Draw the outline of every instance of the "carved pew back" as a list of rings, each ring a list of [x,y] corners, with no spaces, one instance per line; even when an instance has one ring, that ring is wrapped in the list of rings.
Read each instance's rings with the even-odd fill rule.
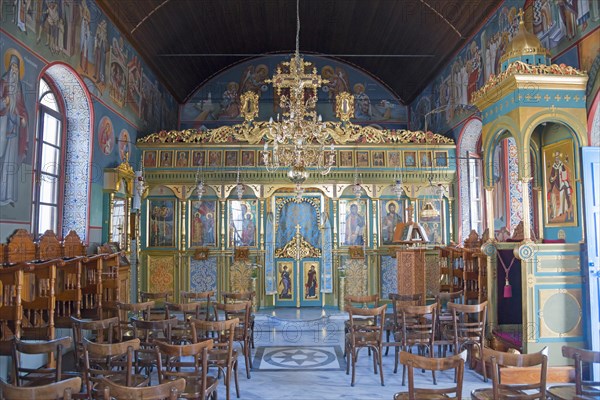
[[[28,271],[30,267],[23,265],[11,266],[13,267],[0,268],[0,341],[9,341],[13,336],[20,337],[21,331],[21,324],[23,312],[22,307],[22,294],[24,278],[24,271]]]
[[[54,312],[56,299],[55,295],[56,273],[57,265],[63,266],[64,262],[59,259],[53,259],[48,261],[36,263],[25,263],[32,269],[25,273],[25,279],[26,285],[24,289],[22,305],[23,307],[22,331],[21,338],[33,340],[51,340],[55,338]]]
[[[13,264],[32,261],[36,259],[36,247],[30,234],[25,229],[20,229],[15,231],[8,241],[7,248],[7,262]]]
[[[81,317],[84,318],[101,319],[102,309],[102,281],[103,255],[100,254],[86,257],[82,260],[81,287],[82,294],[81,313]]]
[[[86,256],[86,247],[83,243],[80,238],[75,231],[71,230],[63,240],[63,256],[67,258],[82,256]]]
[[[59,259],[63,257],[63,250],[62,245],[53,231],[47,230],[39,239],[37,246],[37,259],[44,260]]]

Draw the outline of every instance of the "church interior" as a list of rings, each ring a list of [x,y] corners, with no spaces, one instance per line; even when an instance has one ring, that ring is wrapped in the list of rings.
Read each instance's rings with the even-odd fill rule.
[[[596,0],[143,0],[0,0],[0,398],[92,399],[257,398],[439,398],[451,392],[472,399],[521,398],[600,399],[600,2]]]

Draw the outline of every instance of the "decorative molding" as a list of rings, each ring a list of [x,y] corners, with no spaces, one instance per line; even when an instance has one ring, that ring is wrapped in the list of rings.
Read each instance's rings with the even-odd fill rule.
[[[477,91],[472,94],[471,103],[475,103],[476,101],[485,97],[494,88],[498,86],[504,81],[513,76],[518,75],[539,75],[562,76],[576,76],[587,77],[587,73],[585,72],[564,64],[540,65],[530,65],[520,61],[515,61],[508,66],[506,70],[497,75],[492,74],[486,83]]]
[[[274,133],[270,132],[268,122],[259,121],[227,126],[223,126],[213,129],[199,131],[195,129],[163,131],[156,132],[145,137],[138,139],[137,144],[205,144],[209,143],[220,144],[230,144],[236,142],[246,142],[250,144],[258,144],[265,141],[272,142]],[[454,145],[454,140],[432,132],[386,129],[378,129],[371,126],[356,125],[348,122],[325,122],[329,138],[336,144],[356,143],[381,144],[389,143],[400,144],[419,144],[424,145],[447,144]]]
[[[313,257],[317,258],[321,257],[321,250],[314,247],[307,241],[302,236],[301,234],[297,233],[294,237],[294,239],[290,240],[283,248],[275,250],[275,258],[291,258],[299,260],[305,258]]]

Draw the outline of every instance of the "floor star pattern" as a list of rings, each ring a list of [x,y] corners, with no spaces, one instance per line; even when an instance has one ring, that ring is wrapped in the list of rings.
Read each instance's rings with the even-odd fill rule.
[[[334,346],[281,346],[265,347],[261,346],[256,349],[255,361],[253,369],[258,370],[306,370],[343,369],[344,365],[343,353],[338,345]]]
[[[284,351],[280,351],[281,355],[275,355],[270,358],[275,359],[279,359],[280,364],[285,364],[294,363],[299,366],[303,366],[306,362],[309,365],[320,363],[322,359],[326,359],[329,357],[324,354],[320,354],[316,351],[308,349],[296,349],[298,350]]]

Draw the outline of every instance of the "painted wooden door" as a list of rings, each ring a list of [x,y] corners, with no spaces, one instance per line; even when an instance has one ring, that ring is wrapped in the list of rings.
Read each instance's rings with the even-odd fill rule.
[[[589,317],[589,343],[593,351],[600,351],[600,311],[599,307],[600,299],[600,182],[600,147],[584,147],[582,150],[582,165],[585,211],[585,215],[587,258],[587,274],[589,301],[587,300]],[[594,376],[595,380],[600,379],[600,367],[596,365],[594,371]]]
[[[298,261],[288,258],[276,259],[277,271],[277,283],[276,306],[281,307],[299,307],[322,306],[322,293],[320,293],[320,260],[317,258],[305,258]]]

